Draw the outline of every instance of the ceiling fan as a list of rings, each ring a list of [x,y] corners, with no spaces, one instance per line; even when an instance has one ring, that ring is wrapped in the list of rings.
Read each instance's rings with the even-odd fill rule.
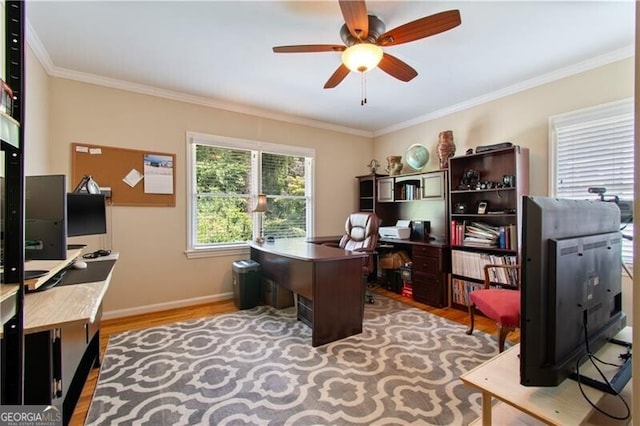
[[[385,32],[385,25],[377,16],[368,14],[366,5],[364,0],[338,0],[345,23],[341,28],[340,35],[345,45],[326,44],[279,46],[273,47],[274,53],[299,53],[342,52],[342,63],[324,85],[325,89],[336,87],[351,71],[364,73],[378,66],[386,73],[402,81],[408,82],[418,75],[417,71],[401,60],[383,51],[382,47],[392,46],[410,42],[441,33],[460,25],[461,21],[459,10],[449,10],[415,20]]]

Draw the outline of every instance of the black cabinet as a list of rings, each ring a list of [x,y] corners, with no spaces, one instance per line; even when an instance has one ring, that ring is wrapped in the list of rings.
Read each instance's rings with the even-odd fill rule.
[[[25,371],[25,378],[24,403],[28,405],[55,405],[62,406],[64,424],[68,424],[87,377],[91,369],[99,365],[99,324],[100,312],[94,323],[79,323],[66,325],[48,330],[25,335],[25,363],[28,367]]]
[[[3,25],[4,39],[4,55],[2,65],[2,77],[9,89],[3,88],[2,96],[6,100],[11,98],[12,108],[3,107],[0,113],[0,159],[2,167],[0,194],[3,208],[0,212],[0,231],[3,237],[0,242],[0,253],[2,257],[3,273],[0,295],[2,302],[2,326],[4,330],[0,347],[0,405],[22,405],[23,375],[23,330],[24,230],[23,209],[24,193],[23,189],[24,173],[24,129],[21,125],[24,121],[25,77],[24,69],[25,45],[25,2],[7,0],[0,9],[4,14],[0,19]]]

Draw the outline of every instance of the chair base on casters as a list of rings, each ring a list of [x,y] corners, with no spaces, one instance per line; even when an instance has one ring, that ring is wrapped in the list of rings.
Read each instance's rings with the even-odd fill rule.
[[[364,299],[365,303],[374,304],[375,302],[374,295],[370,292],[369,291],[369,286],[373,287],[368,281],[368,277],[365,277],[363,281],[364,289],[365,287],[365,292]]]

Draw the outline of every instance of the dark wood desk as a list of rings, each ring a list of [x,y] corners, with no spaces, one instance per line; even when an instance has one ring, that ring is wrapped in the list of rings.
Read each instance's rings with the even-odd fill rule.
[[[412,260],[412,286],[414,300],[438,308],[442,308],[448,306],[448,275],[451,270],[451,254],[448,244],[441,240],[422,241],[403,239],[382,238],[378,238],[378,253],[382,254],[390,251],[405,250]],[[401,294],[401,283],[396,287],[393,280],[385,279],[385,275],[381,271],[379,275],[381,286]],[[328,236],[324,237],[313,237],[305,240],[317,244],[321,244],[325,242],[339,242],[342,236]]]
[[[362,263],[367,254],[355,253],[341,249],[310,243],[300,239],[281,239],[271,243],[258,244],[250,241],[251,258],[260,264],[263,277],[270,280],[298,294],[298,318],[306,321],[312,328],[312,346],[317,346],[332,342],[362,332],[365,290],[362,279]],[[299,310],[301,304],[306,313]]]

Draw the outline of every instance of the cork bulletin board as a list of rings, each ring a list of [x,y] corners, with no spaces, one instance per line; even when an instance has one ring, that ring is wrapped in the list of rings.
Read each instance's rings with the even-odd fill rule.
[[[111,187],[111,205],[118,206],[175,207],[176,201],[175,191],[176,159],[175,154],[119,148],[77,143],[72,143],[72,182],[74,186],[86,175],[90,175],[102,188]]]

